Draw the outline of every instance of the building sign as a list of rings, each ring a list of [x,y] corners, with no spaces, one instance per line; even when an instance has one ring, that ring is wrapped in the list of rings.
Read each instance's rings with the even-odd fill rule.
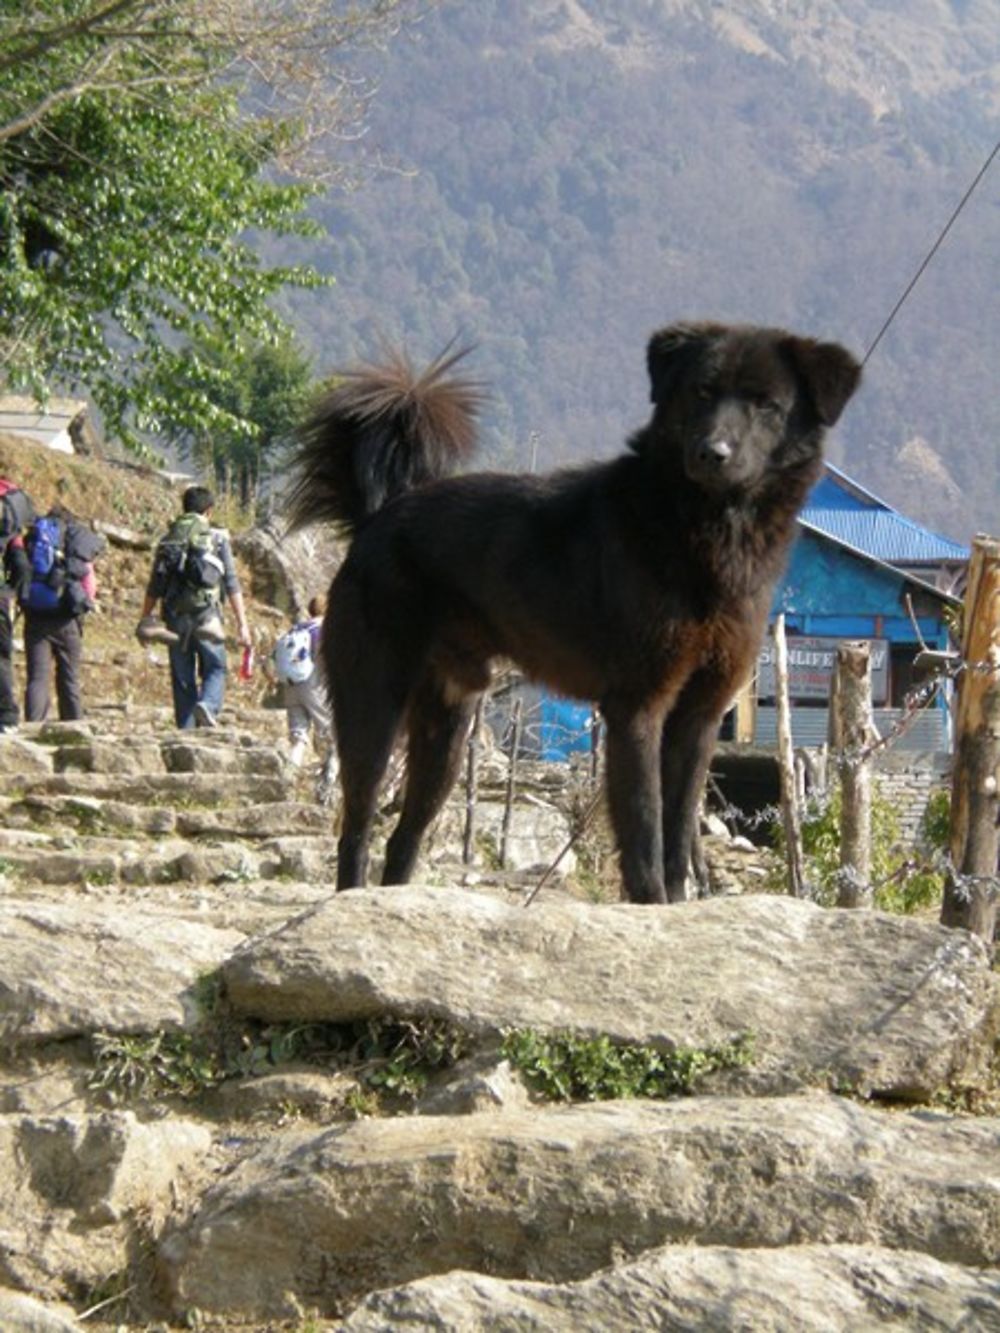
[[[792,701],[828,700],[835,666],[837,646],[847,639],[789,636],[787,642],[789,696]],[[888,697],[889,643],[885,640],[868,640],[871,666],[872,700],[874,706],[884,705]],[[758,698],[767,699],[775,697],[774,642],[768,637],[758,657]]]

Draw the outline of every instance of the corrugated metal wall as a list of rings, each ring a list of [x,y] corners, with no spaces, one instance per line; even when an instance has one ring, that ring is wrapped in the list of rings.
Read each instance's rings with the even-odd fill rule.
[[[934,752],[948,750],[950,746],[947,731],[947,720],[943,710],[935,707],[919,712],[903,733],[893,743],[893,749]],[[826,743],[828,726],[828,709],[823,707],[791,709],[793,744],[798,747],[816,747]],[[754,740],[757,745],[774,746],[777,742],[777,712],[774,707],[760,705],[757,710]],[[901,717],[901,709],[876,709],[873,715],[875,726],[882,737],[891,732]]]

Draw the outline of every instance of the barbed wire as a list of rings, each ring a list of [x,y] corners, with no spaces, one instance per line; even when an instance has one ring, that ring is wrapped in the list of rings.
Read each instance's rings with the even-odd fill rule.
[[[911,727],[919,713],[933,704],[947,684],[957,682],[964,673],[987,675],[997,674],[1000,669],[997,662],[989,658],[970,662],[965,661],[956,653],[938,663],[935,672],[925,681],[911,688],[903,697],[899,717],[887,733],[859,749],[846,749],[838,753],[838,761],[850,767],[864,762],[874,754],[894,743]]]
[[[938,654],[933,675],[906,691],[897,716],[890,729],[859,748],[837,751],[838,767],[856,767],[897,743],[911,729],[918,717],[942,700],[945,686],[958,683],[964,673],[997,675],[1000,665],[994,657],[968,663],[958,653]],[[546,750],[559,752],[563,759],[574,753],[590,760],[592,781],[596,779],[602,722],[598,707],[593,706],[585,722],[574,728],[545,715],[541,702],[522,709],[518,723],[519,753],[514,760],[530,756],[541,758]],[[1000,895],[1000,878],[995,875],[961,874],[948,852],[928,848],[919,858],[907,858],[884,877],[862,885],[853,883],[857,873],[846,867],[832,877],[833,888],[841,888],[841,876],[851,876],[851,885],[869,897],[913,875],[932,873],[946,877],[951,892],[964,903],[978,893],[994,898]],[[724,821],[731,835],[758,833],[763,826],[780,827],[781,808],[771,803],[748,813],[725,798],[714,776],[710,772],[707,786],[713,797],[712,812]],[[523,905],[530,905],[589,827],[600,803],[600,793],[593,796],[558,854],[539,878]],[[512,709],[503,708],[503,697],[514,698],[510,680],[494,696],[495,707],[489,721],[499,749],[510,751],[515,733]],[[811,792],[812,815],[822,816],[832,798],[832,787],[824,793]],[[808,896],[816,900],[825,893],[822,886],[808,885]]]

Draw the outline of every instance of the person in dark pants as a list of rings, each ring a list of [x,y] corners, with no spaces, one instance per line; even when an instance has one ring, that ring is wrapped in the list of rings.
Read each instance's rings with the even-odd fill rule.
[[[93,608],[96,591],[92,561],[105,542],[62,506],[55,506],[29,530],[25,545],[30,574],[27,589],[21,599],[27,672],[24,712],[27,721],[44,721],[49,715],[52,666],[54,659],[58,713],[60,720],[77,720],[84,716],[81,682],[83,620],[85,613]],[[54,524],[57,559],[46,577],[39,576],[33,551],[39,531],[46,524]]]
[[[48,717],[50,701],[49,685],[54,658],[58,715],[61,720],[75,720],[83,717],[83,708],[80,675],[82,656],[82,625],[80,617],[63,612],[49,614],[24,610],[24,640],[27,674],[24,711],[26,721],[42,721]]]
[[[214,727],[223,704],[227,667],[226,651],[221,621],[221,603],[227,599],[236,618],[239,642],[246,648],[252,643],[241,589],[234,564],[229,535],[225,529],[210,526],[215,497],[209,488],[197,485],[186,488],[182,501],[183,514],[158,545],[141,613],[143,622],[152,616],[160,602],[165,624],[173,639],[168,648],[175,719],[178,728]],[[203,522],[187,526],[182,537],[179,528],[194,515]],[[189,543],[179,563],[172,549]],[[216,567],[210,580],[205,566]]]
[[[0,733],[15,732],[19,721],[19,712],[14,683],[13,658],[14,637],[13,626],[13,613],[15,598],[19,596],[30,576],[22,539],[18,533],[9,541],[3,555],[0,577]]]
[[[9,587],[0,588],[0,733],[15,731],[19,721],[19,712],[14,687],[13,658],[13,617],[12,613],[13,593]]]

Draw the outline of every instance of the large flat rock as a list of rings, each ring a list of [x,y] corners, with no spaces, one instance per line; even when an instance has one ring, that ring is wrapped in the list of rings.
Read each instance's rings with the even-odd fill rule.
[[[854,1246],[797,1246],[782,1250],[674,1247],[657,1251],[578,1283],[554,1284],[511,1281],[459,1271],[371,1294],[340,1327],[342,1333],[383,1333],[392,1329],[473,1329],[483,1333],[607,1333],[611,1330],[656,1330],[660,1333],[688,1333],[692,1330],[752,1330],[756,1333],[858,1333],[876,1329],[940,1330],[1000,1328],[1000,1271],[959,1268],[916,1253]]]
[[[775,895],[697,902],[661,909],[551,902],[515,907],[482,893],[448,889],[397,888],[340,893],[269,936],[251,942],[224,965],[228,995],[238,1009],[265,1019],[346,1021],[386,1014],[441,1017],[474,1029],[556,1029],[666,1047],[703,1046],[752,1033],[755,1053],[747,1084],[757,1091],[785,1091],[816,1082],[896,1096],[924,1098],[954,1078],[975,1077],[988,1060],[1000,1010],[1000,990],[982,943],[968,933],[880,913],[831,911]]]
[[[286,1292],[329,1315],[342,1314],[369,1291],[456,1269],[549,1282],[578,1281],[616,1262],[668,1243],[775,1248],[815,1243],[853,1243],[919,1251],[944,1262],[989,1267],[1000,1262],[1000,1122],[911,1113],[886,1114],[825,1094],[773,1099],[693,1098],[667,1104],[618,1102],[480,1116],[372,1120],[268,1142],[207,1192],[196,1214],[163,1242],[161,1254],[177,1311],[192,1307],[260,1320],[287,1311]]]
[[[198,983],[245,939],[244,933],[132,908],[116,911],[106,903],[0,902],[0,1042],[61,1038],[97,1031],[120,1033],[186,1027],[199,1021]]]

